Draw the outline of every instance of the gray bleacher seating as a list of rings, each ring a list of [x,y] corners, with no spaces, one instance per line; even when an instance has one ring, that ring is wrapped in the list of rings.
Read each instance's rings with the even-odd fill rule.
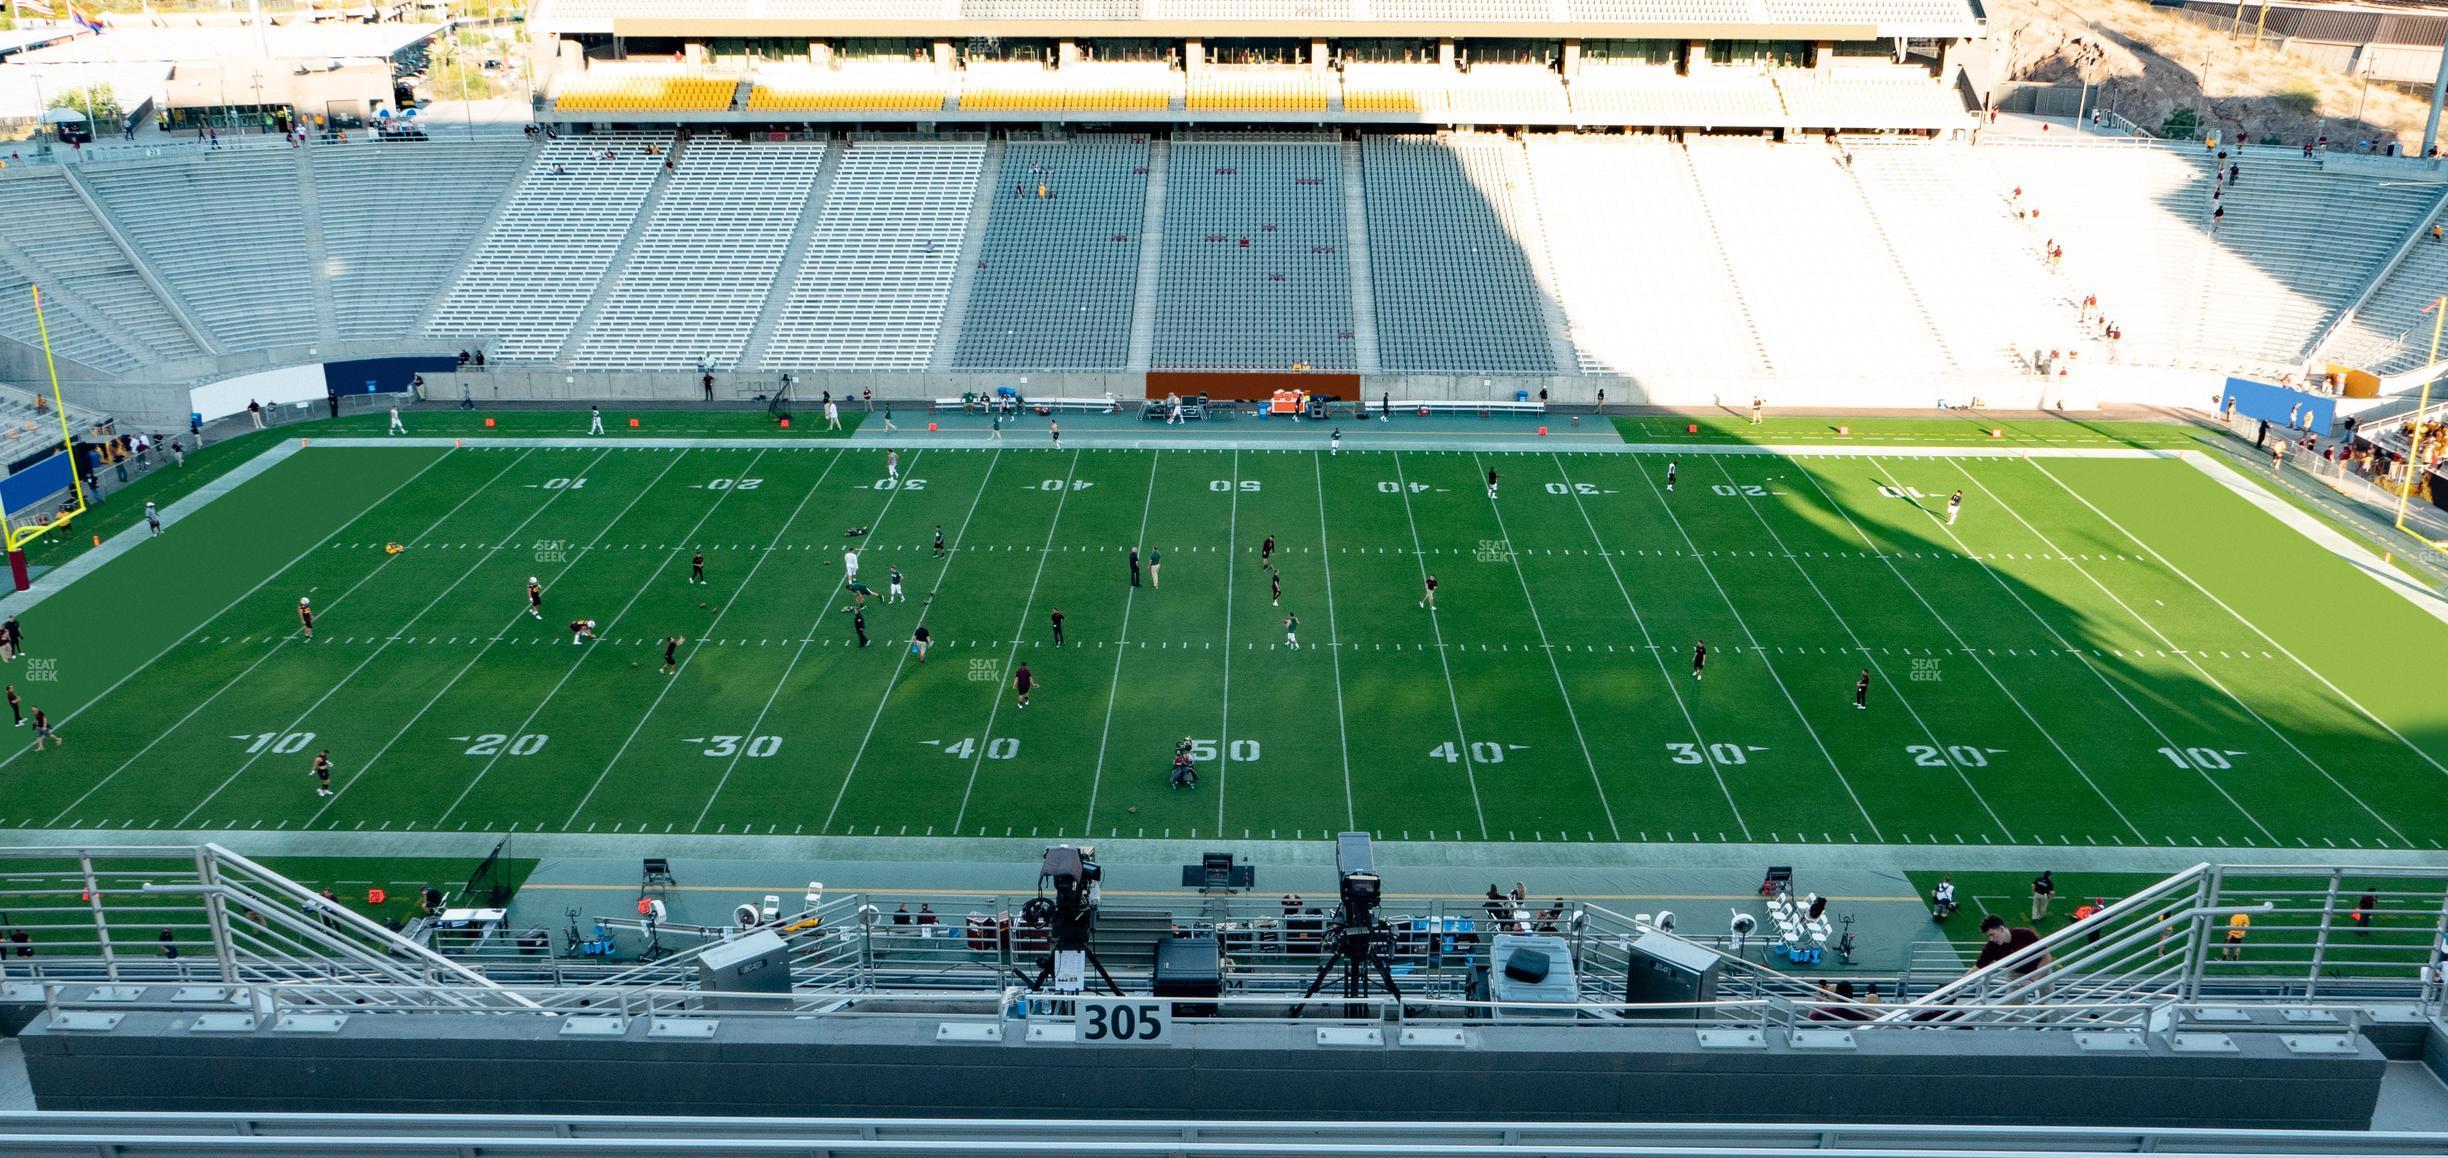
[[[665,157],[646,154],[646,147],[669,150],[674,134],[657,130],[564,136],[542,147],[486,237],[481,241],[427,326],[429,336],[482,341],[492,357],[506,361],[548,361],[555,357],[630,231],[664,164]]]
[[[2378,275],[2381,266],[2439,199],[2441,190],[2424,175],[2325,171],[2321,163],[2281,149],[2252,149],[2231,158],[2243,171],[2222,201],[2228,209],[2216,238],[2259,274],[2241,285],[2211,286],[2202,321],[2205,344],[2231,346],[2247,357],[2275,366],[2298,362],[2308,341]]]
[[[789,295],[760,359],[765,369],[818,368],[923,369],[929,364],[967,229],[984,152],[981,142],[849,141],[830,181],[809,251],[793,276]]]
[[[1671,370],[1761,372],[1767,367],[1680,147],[1669,140],[1545,135],[1532,138],[1526,144],[1539,208],[1550,236],[1559,298],[1583,372],[1637,374]],[[1643,229],[1623,229],[1624,190],[1639,189]]]
[[[447,143],[369,140],[344,147],[321,147],[309,151],[338,335],[351,340],[406,338],[447,282],[493,214],[534,147],[524,140],[484,139]]]
[[[56,353],[100,370],[119,372],[140,363],[195,356],[202,351],[71,186],[62,172],[51,168],[19,168],[0,180],[0,220],[9,223],[0,233],[0,255],[13,251],[40,272],[43,285],[69,292],[92,314],[91,321],[61,300],[47,301],[44,310]],[[0,334],[33,346],[39,339],[27,278],[14,262],[0,262]],[[107,326],[120,341],[95,329]]]
[[[2067,252],[2059,272],[2071,296],[2097,294],[2103,312],[2125,331],[2117,355],[2123,363],[2282,373],[2295,369],[2312,337],[2358,293],[2440,194],[2434,187],[2363,173],[2331,172],[2284,149],[2250,148],[2229,160],[2242,168],[2240,184],[2214,203],[2213,156],[2195,143],[2097,148],[2010,146],[1976,149],[1996,188],[2025,187],[2024,204],[2043,213],[2024,227],[2038,241],[2053,240]],[[2227,216],[2212,230],[2212,206],[2224,205]]]
[[[1688,140],[1685,152],[1770,364],[1781,373],[1875,374],[1886,368],[1934,374],[1954,365],[1905,276],[1893,248],[1834,155],[1825,145],[1775,146],[1744,140],[1709,138]]]
[[[1092,137],[1062,142],[1011,142],[1006,147],[953,364],[956,369],[1121,369],[1127,360],[1147,184],[1148,147],[1143,138]],[[1050,196],[1036,196],[1042,182]]]
[[[750,143],[711,139],[692,142],[676,163],[676,173],[642,229],[602,309],[566,359],[580,369],[734,367],[749,338],[808,202],[829,146],[819,142]]]
[[[1158,368],[1356,368],[1340,143],[1327,139],[1177,141],[1171,148],[1166,173],[1164,224],[1152,362]]]
[[[307,345],[317,340],[315,288],[306,242],[299,158],[291,149],[276,149],[226,149],[189,157],[89,166],[81,174],[101,205],[156,276],[179,296],[189,317],[228,351]]]
[[[1370,263],[1377,332],[1383,367],[1389,371],[1549,373],[1557,371],[1534,267],[1546,255],[1528,251],[1530,205],[1520,145],[1505,139],[1461,137],[1421,138],[1370,137],[1364,144]]]

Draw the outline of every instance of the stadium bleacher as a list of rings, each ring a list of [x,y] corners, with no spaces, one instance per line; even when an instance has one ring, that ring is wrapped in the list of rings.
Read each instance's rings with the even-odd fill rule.
[[[1690,141],[1686,150],[1706,205],[1771,364],[1781,373],[1872,374],[1907,368],[1924,371],[1953,365],[1883,234],[1835,158],[1825,147],[1777,147],[1755,142],[1712,138]],[[1801,254],[1824,278],[1794,264]]]
[[[821,142],[748,143],[719,139],[694,140],[677,162],[669,185],[643,226],[599,313],[575,341],[567,362],[581,369],[733,367],[745,346],[819,176],[828,146]]]
[[[102,371],[121,372],[143,363],[191,357],[203,352],[122,249],[112,241],[62,171],[19,168],[0,181],[0,219],[10,223],[0,234],[0,256],[15,251],[27,264],[0,260],[0,335],[33,346],[40,341],[24,268],[40,270],[47,290],[53,291],[44,309],[56,352]],[[61,288],[74,297],[75,303],[56,295]],[[94,313],[90,318],[73,307],[80,304]]]
[[[1528,65],[1482,65],[1455,76],[1445,89],[1447,113],[1456,121],[1466,123],[1568,123],[1573,113],[1560,78],[1549,69]]]
[[[755,112],[914,111],[941,110],[948,91],[947,81],[930,66],[896,64],[831,70],[800,68],[761,70],[745,106]]]
[[[1265,68],[1243,67],[1208,67],[1193,75],[1188,81],[1185,108],[1200,111],[1296,112],[1327,113],[1333,88],[1328,77],[1301,66]]]
[[[2448,247],[2425,233],[2408,252],[2402,264],[2383,279],[2367,301],[2343,325],[2324,353],[2327,359],[2383,374],[2419,369],[2430,355],[2430,337],[2435,317],[2423,315],[2448,285]]]
[[[808,257],[792,275],[791,289],[758,364],[775,370],[799,366],[876,369],[924,369],[929,363],[966,235],[985,149],[983,142],[853,141],[847,142],[828,187]]]
[[[464,142],[367,142],[346,147],[316,149],[309,154],[339,337],[364,340],[407,338],[504,199],[504,193],[534,149],[524,140],[482,139]]]
[[[1535,221],[1520,144],[1498,137],[1370,137],[1364,145],[1372,284],[1381,360],[1388,370],[1517,373],[1550,373],[1557,370],[1542,300],[1545,293],[1536,269],[1545,263],[1544,241]]]
[[[1536,201],[1550,237],[1561,307],[1583,373],[1634,374],[1664,370],[1713,370],[1755,375],[1768,369],[1679,145],[1663,139],[1556,136],[1532,137],[1526,144]],[[1640,189],[1644,229],[1622,229],[1625,189]]]
[[[1055,72],[1032,64],[971,65],[962,75],[957,106],[965,111],[1054,110],[1073,112],[1122,111],[1160,111],[1168,109],[1180,90],[1179,76],[1162,64],[1075,64]]]
[[[609,74],[590,72],[568,78],[559,85],[554,104],[561,111],[587,113],[714,112],[731,109],[738,82],[736,78],[681,74],[619,72]]]
[[[102,371],[311,343],[432,338],[486,349],[490,358],[605,370],[715,365],[1100,371],[1135,365],[1133,348],[1157,368],[1361,368],[1407,373],[1726,373],[1866,378],[1896,371],[2014,373],[2051,348],[2135,366],[2289,374],[2312,355],[2390,373],[2420,360],[2428,335],[2413,334],[2448,251],[2419,234],[2442,194],[2383,165],[2307,160],[2287,149],[2244,149],[2240,184],[2220,187],[2200,146],[2102,141],[1953,143],[1884,135],[1785,143],[1697,135],[1685,143],[1598,134],[1309,136],[1281,133],[1181,134],[1160,194],[1170,216],[1155,254],[1142,255],[1149,144],[1118,135],[1012,140],[995,189],[981,190],[985,143],[871,139],[839,148],[842,180],[810,207],[823,152],[804,143],[628,131],[547,139],[324,142],[300,151],[243,139],[218,152],[89,162],[75,173],[24,165],[0,175],[0,337],[34,341],[24,285],[51,287],[53,344],[65,358]],[[1453,76],[1431,66],[1352,65],[1345,99],[1357,113],[1383,100],[1445,99]],[[1591,67],[1570,95],[1649,93],[1668,78],[1654,65]],[[1724,67],[1705,77],[1729,105],[1763,111],[1781,98],[1765,73]],[[2077,322],[2075,303],[2092,294],[2123,332],[2113,345]],[[1179,76],[1135,63],[1035,73],[1068,84],[1100,72]],[[1798,257],[1846,277],[1841,296],[1796,273]],[[1624,189],[1638,190],[1642,229],[1622,229]],[[1368,287],[1353,287],[1354,243],[1365,246]],[[2410,238],[2403,266],[2371,284]],[[2210,231],[2211,191],[2228,212]]]
[[[1353,315],[1342,144],[1332,138],[1178,140],[1171,145],[1164,199],[1165,224],[1156,305],[1153,363],[1159,369],[1276,368],[1355,369]]]
[[[427,335],[479,341],[494,359],[509,361],[548,361],[556,356],[629,233],[672,152],[675,137],[671,132],[628,131],[565,136],[543,145],[493,225],[426,326]]]
[[[1127,359],[1148,182],[1149,149],[1145,138],[1086,137],[1066,141],[1008,142],[976,264],[973,283],[953,360],[955,369],[1121,369]],[[1034,185],[1041,180],[1061,195],[1038,198]]]
[[[1583,119],[1617,121],[1658,126],[1701,125],[1713,128],[1777,128],[1788,122],[1775,85],[1761,72],[1735,69],[1708,69],[1688,77],[1677,74],[1671,66],[1584,66],[1572,82],[1569,99],[1575,113]]]
[[[2029,351],[2076,347],[2081,340],[2070,320],[2076,307],[2019,238],[2004,198],[1991,188],[1967,146],[1892,147],[1859,141],[1848,143],[1852,175],[1956,364],[1970,368],[2026,368]]]
[[[179,296],[188,316],[227,351],[310,345],[317,339],[315,280],[307,248],[301,193],[301,159],[291,150],[227,150],[194,158],[171,158],[88,169],[81,178],[151,270]]]
[[[2243,170],[2222,201],[2229,209],[2218,231],[2220,245],[2249,263],[2257,275],[2213,290],[2204,312],[2204,341],[2270,364],[2291,364],[2306,354],[2305,345],[2378,276],[2382,265],[2438,203],[2439,188],[2418,182],[2385,180],[2376,174],[2327,172],[2321,163],[2282,149],[2246,149],[2234,160]]]
[[[1935,84],[1925,69],[1901,66],[1863,67],[1854,64],[1822,75],[1808,69],[1778,69],[1771,76],[1781,95],[1792,124],[1855,130],[1947,130],[1965,127],[1971,122],[1961,99],[1953,91]]]

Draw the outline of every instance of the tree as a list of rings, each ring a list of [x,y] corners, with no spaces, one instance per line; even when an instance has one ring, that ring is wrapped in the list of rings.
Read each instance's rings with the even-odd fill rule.
[[[2188,140],[2193,138],[2201,128],[2198,113],[2192,107],[2179,107],[2170,111],[2161,124],[2159,134],[2163,138],[2174,140]]]
[[[90,128],[97,134],[108,132],[115,133],[124,122],[124,113],[110,85],[98,84],[89,88],[65,90],[50,97],[47,107],[69,109],[91,116]]]

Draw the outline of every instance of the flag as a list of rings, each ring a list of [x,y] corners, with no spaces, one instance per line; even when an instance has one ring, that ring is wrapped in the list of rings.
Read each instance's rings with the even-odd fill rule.
[[[103,30],[103,25],[97,18],[87,11],[85,7],[74,0],[70,0],[67,10],[70,20],[92,32],[98,33]]]
[[[15,0],[16,13],[20,17],[34,16],[53,21],[57,18],[57,12],[47,0]]]

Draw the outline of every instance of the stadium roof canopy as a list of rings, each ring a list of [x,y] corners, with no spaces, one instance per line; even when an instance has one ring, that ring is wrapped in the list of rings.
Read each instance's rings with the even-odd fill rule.
[[[122,16],[102,34],[35,49],[11,58],[26,64],[133,62],[178,62],[223,59],[269,59],[287,60],[387,58],[440,32],[441,25],[328,23],[273,25],[258,31],[254,26],[193,26],[154,27],[125,23],[132,18]]]
[[[554,33],[684,37],[877,37],[881,38],[1062,37],[1226,38],[1249,37],[1688,39],[1863,39],[1879,37],[1973,37],[1982,24],[1968,0],[687,0],[541,0],[531,19]]]

